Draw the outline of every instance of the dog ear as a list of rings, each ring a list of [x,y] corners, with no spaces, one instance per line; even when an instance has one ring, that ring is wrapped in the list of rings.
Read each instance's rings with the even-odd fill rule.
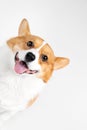
[[[18,32],[18,36],[30,35],[28,34],[30,34],[30,30],[28,22],[26,19],[23,19],[20,24]]]
[[[69,64],[69,59],[68,58],[60,57],[56,57],[55,60],[54,66],[54,70],[62,68]]]

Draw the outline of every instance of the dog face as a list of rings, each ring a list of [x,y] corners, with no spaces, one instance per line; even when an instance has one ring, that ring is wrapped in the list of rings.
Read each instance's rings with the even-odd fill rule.
[[[23,74],[25,73],[27,75],[34,74],[32,75],[39,77],[37,78],[41,78],[44,82],[47,82],[51,76],[53,72],[53,70],[59,69],[64,67],[65,66],[69,63],[69,59],[62,57],[57,57],[55,56],[53,51],[49,44],[47,43],[41,38],[37,36],[31,34],[30,29],[28,23],[29,22],[25,19],[23,19],[19,27],[18,36],[10,39],[7,42],[8,45],[12,50],[14,54],[14,65],[13,65],[15,72],[19,74]]]

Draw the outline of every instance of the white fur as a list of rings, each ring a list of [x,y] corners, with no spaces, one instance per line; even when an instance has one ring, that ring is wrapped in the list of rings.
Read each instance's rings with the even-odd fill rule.
[[[39,56],[39,52],[35,49],[31,49],[29,50],[19,51],[18,54],[19,59],[24,61],[25,59],[25,57],[28,52],[32,52],[35,56],[35,60],[31,62],[27,63],[27,65],[28,65],[30,70],[39,70],[40,72],[41,68],[41,67],[38,63]]]
[[[14,55],[13,53],[6,44],[4,46],[0,47],[0,123],[1,123],[8,118],[14,114],[15,112],[20,111],[26,108],[27,102],[30,100],[39,93],[41,92],[44,87],[45,83],[40,79],[36,77],[36,74],[31,75],[29,74],[17,74],[14,72],[14,68],[12,68],[12,66],[14,63]]]

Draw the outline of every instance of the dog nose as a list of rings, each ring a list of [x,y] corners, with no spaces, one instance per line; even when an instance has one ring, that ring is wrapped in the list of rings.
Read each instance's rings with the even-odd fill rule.
[[[32,52],[28,52],[25,57],[25,61],[27,62],[31,62],[35,60],[35,56]]]

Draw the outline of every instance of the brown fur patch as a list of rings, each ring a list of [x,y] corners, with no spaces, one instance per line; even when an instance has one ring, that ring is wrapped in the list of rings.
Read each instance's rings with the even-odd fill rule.
[[[53,71],[54,65],[54,61],[55,57],[53,52],[51,48],[47,43],[44,47],[42,47],[39,53],[40,54],[39,63],[41,65],[42,71],[40,77],[45,81],[43,82],[47,82],[51,76]],[[42,61],[41,56],[42,54],[46,55],[48,58],[49,59],[45,62]]]
[[[7,41],[8,46],[14,51],[16,50],[17,52],[17,48],[19,50],[26,50],[30,49],[27,45],[28,40],[29,41],[32,41],[34,44],[34,48],[37,48],[42,44],[43,40],[43,39],[37,36],[31,35],[28,35],[24,36],[20,36],[13,38],[11,38],[11,39]]]
[[[29,107],[36,101],[39,95],[36,95],[35,97],[28,102],[26,107],[28,108]]]

